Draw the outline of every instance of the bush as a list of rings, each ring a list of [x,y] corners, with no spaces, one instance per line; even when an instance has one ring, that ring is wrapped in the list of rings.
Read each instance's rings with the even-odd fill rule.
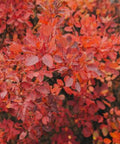
[[[101,143],[108,144],[112,143],[115,144],[120,143],[120,112],[119,108],[120,100],[118,95],[115,97],[112,84],[114,79],[119,77],[120,63],[120,36],[119,31],[120,27],[119,22],[120,18],[118,14],[120,7],[119,3],[108,0],[39,0],[1,0],[0,3],[0,84],[0,143],[3,144],[9,143],[10,144],[57,144],[96,144],[94,143],[101,144]]]

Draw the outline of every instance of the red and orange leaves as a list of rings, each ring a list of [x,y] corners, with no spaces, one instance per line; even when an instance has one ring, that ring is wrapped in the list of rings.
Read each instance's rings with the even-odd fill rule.
[[[0,142],[3,143],[42,143],[42,138],[47,137],[50,144],[51,143],[77,144],[82,143],[82,140],[87,141],[91,135],[93,136],[93,140],[87,143],[99,142],[107,144],[114,142],[115,143],[119,143],[120,120],[120,111],[117,107],[114,107],[114,102],[118,99],[113,96],[112,90],[113,80],[119,75],[120,65],[120,61],[119,57],[120,51],[120,36],[116,29],[119,27],[117,23],[116,10],[118,4],[113,5],[109,0],[104,1],[90,0],[35,0],[16,0],[14,1],[10,0],[8,1],[0,1],[0,76],[0,129]],[[117,88],[120,86],[117,83]]]

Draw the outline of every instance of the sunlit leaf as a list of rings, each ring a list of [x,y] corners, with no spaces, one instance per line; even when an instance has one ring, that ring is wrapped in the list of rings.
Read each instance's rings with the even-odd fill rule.
[[[65,83],[65,86],[68,87],[72,86],[73,82],[73,78],[72,78],[68,76],[67,75],[64,79]]]
[[[25,138],[27,134],[27,132],[22,132],[19,137],[20,140]]]
[[[26,58],[25,63],[26,66],[31,66],[39,62],[39,60],[38,56],[36,56],[32,55],[32,56]]]
[[[47,66],[50,68],[52,68],[53,64],[53,59],[51,55],[47,54],[42,57],[42,62]]]
[[[78,82],[76,82],[75,85],[76,90],[79,92],[81,91],[80,83]]]

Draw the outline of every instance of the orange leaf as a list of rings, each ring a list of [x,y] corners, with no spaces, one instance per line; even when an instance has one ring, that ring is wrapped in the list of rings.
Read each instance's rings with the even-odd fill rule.
[[[111,63],[109,64],[110,68],[117,69],[119,67],[118,63],[114,62],[115,63]]]
[[[64,84],[62,80],[61,79],[57,79],[57,81],[58,85],[63,86],[64,86]]]
[[[104,138],[104,144],[110,144],[111,142],[111,140],[107,138]]]
[[[120,133],[116,131],[115,132],[111,132],[110,134],[112,138],[116,138],[116,139],[120,137]]]
[[[111,125],[112,129],[116,129],[117,131],[118,128],[116,124],[114,123],[116,122],[111,122]]]
[[[9,48],[11,52],[13,52],[17,54],[22,51],[22,45],[17,43],[12,43]]]
[[[105,104],[109,107],[111,107],[111,104],[104,100],[103,99],[104,104]]]
[[[90,86],[89,87],[90,92],[93,92],[94,91],[94,87]]]

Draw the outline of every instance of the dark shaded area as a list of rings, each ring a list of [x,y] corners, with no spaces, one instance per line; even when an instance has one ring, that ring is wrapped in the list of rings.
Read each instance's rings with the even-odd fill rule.
[[[0,111],[0,121],[3,121],[5,119],[9,119],[15,122],[22,123],[22,120],[19,120],[15,117],[10,114],[10,113],[2,111],[1,113]]]

